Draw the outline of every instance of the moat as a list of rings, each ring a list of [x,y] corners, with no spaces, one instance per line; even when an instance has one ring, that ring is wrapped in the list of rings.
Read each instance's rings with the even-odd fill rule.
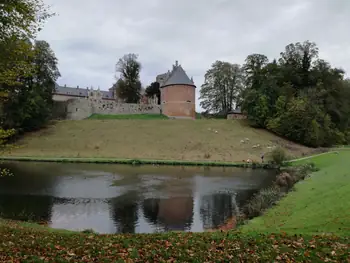
[[[234,228],[234,219],[240,207],[256,192],[260,189],[269,186],[275,178],[275,172],[270,170],[259,170],[235,168],[201,167],[137,166],[96,164],[24,163],[14,162],[2,163],[1,168],[8,168],[13,175],[0,177],[0,217],[11,219],[36,221],[51,227],[72,230],[80,230],[91,229],[100,233],[149,233],[169,231],[183,231],[200,232],[223,228]]]

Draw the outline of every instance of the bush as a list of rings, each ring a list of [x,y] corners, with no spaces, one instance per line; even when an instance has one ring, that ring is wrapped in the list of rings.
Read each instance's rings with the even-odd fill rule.
[[[280,198],[281,194],[280,189],[276,186],[272,186],[270,187],[262,190],[251,198],[248,202],[243,208],[243,212],[248,219],[249,219],[262,215],[263,212],[267,209],[273,206]]]
[[[4,146],[16,133],[16,130],[13,129],[5,130],[1,128],[0,129],[0,148]]]
[[[280,166],[282,165],[285,160],[286,162],[287,156],[285,150],[281,147],[276,147],[271,153],[271,157],[273,162],[278,165]]]

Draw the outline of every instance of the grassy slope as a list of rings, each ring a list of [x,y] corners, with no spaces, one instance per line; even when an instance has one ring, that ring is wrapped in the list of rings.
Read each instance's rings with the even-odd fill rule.
[[[294,164],[312,162],[314,162],[321,170],[315,173],[310,177],[296,185],[296,191],[289,193],[278,205],[267,212],[264,216],[254,219],[247,225],[242,228],[243,232],[259,232],[268,233],[281,231],[289,233],[304,233],[308,234],[323,233],[333,233],[339,235],[350,236],[350,150],[341,150],[339,154],[331,153],[300,161]]]
[[[249,159],[260,161],[260,155],[270,150],[266,147],[279,144],[287,148],[291,155],[299,156],[303,153],[307,154],[311,152],[309,148],[286,141],[264,130],[253,129],[241,121],[213,120],[84,120],[82,121],[67,121],[57,122],[55,125],[41,131],[26,135],[19,143],[19,148],[2,155],[42,157],[67,157],[145,159],[201,161],[216,161],[231,162]],[[241,139],[249,138],[249,142],[241,143]],[[261,148],[252,148],[256,144],[261,144]]]

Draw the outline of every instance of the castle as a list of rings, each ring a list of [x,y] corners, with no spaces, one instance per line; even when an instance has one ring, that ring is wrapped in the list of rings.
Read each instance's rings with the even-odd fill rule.
[[[88,117],[93,114],[163,114],[172,118],[180,118],[195,119],[195,91],[196,87],[192,78],[190,79],[180,64],[176,61],[171,70],[166,73],[158,75],[156,79],[160,86],[161,98],[160,105],[158,105],[156,96],[148,99],[142,89],[140,102],[136,104],[124,103],[121,99],[117,97],[116,93],[117,86],[115,85],[107,91],[103,91],[99,89],[95,90],[91,88],[82,89],[78,87],[74,88],[70,87],[56,85],[53,100],[57,103],[61,103],[60,110],[65,112],[65,118],[70,119],[83,119]],[[64,107],[61,105],[64,101]]]

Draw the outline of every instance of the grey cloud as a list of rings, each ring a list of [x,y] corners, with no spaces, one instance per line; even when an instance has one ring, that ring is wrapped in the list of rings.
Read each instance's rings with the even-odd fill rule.
[[[62,76],[60,84],[101,87],[106,90],[111,86],[114,80],[114,70],[116,61],[127,52],[137,53],[142,64],[141,78],[144,85],[148,85],[157,75],[170,69],[175,60],[179,60],[188,74],[193,77],[198,87],[197,96],[206,71],[215,60],[219,59],[241,64],[250,53],[263,53],[271,59],[277,57],[288,43],[307,40],[315,41],[319,47],[321,56],[336,66],[341,67],[350,73],[350,49],[348,45],[350,37],[347,33],[350,22],[350,0],[195,0],[151,0],[147,1],[135,0],[124,1],[120,0],[59,0],[45,0],[60,15],[49,20],[39,37],[49,42],[57,55]]]

